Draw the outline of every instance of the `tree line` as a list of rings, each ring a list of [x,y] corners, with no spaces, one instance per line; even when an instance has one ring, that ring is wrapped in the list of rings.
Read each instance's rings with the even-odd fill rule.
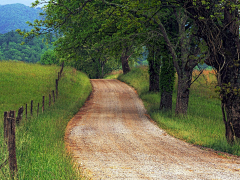
[[[24,40],[23,37],[18,34],[17,32],[11,31],[9,32],[4,34],[0,34],[0,60],[15,60],[22,61],[30,63],[35,63],[39,61],[40,61],[42,55],[47,51],[53,50],[53,46],[52,42],[54,41],[54,38],[49,38],[49,42],[48,44],[42,43],[44,36],[43,36],[36,38],[27,40],[27,39]],[[20,44],[24,41],[25,45]]]
[[[223,121],[225,125],[227,141],[231,144],[238,141],[240,137],[240,102],[239,41],[239,4],[237,0],[224,1],[220,0],[167,0],[159,1],[151,0],[147,1],[111,0],[92,0],[60,1],[51,0],[43,7],[46,19],[36,21],[30,25],[34,28],[29,33],[25,33],[18,30],[19,34],[27,36],[36,36],[54,31],[62,35],[55,43],[56,47],[55,50],[58,56],[72,63],[81,66],[84,61],[88,61],[87,66],[92,67],[94,71],[103,70],[106,64],[111,64],[120,63],[124,73],[128,73],[131,69],[129,64],[131,60],[141,55],[143,47],[147,48],[148,52],[149,76],[149,91],[161,91],[161,97],[160,110],[172,110],[172,95],[175,71],[178,78],[177,95],[175,115],[187,115],[188,104],[191,85],[196,80],[192,80],[192,74],[193,70],[198,64],[205,63],[215,69],[217,73],[217,80],[218,84],[217,89],[221,103]],[[33,6],[41,4],[46,1],[34,1]]]

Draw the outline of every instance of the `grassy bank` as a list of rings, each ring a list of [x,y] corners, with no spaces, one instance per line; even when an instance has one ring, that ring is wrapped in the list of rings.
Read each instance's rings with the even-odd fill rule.
[[[178,138],[194,144],[237,155],[240,155],[240,145],[229,146],[225,138],[225,129],[224,124],[222,119],[222,115],[220,105],[220,100],[217,99],[218,95],[214,92],[214,88],[216,81],[213,71],[206,71],[192,86],[190,90],[189,108],[187,117],[178,117],[174,115],[175,108],[176,102],[176,88],[177,84],[176,82],[173,97],[173,109],[172,113],[168,113],[162,112],[158,110],[160,103],[160,93],[148,93],[149,84],[149,80],[148,71],[147,67],[143,67],[139,68],[135,68],[129,73],[125,75],[120,75],[118,79],[134,87],[137,91],[140,97],[143,101],[146,108],[152,119],[156,121],[160,127],[166,130],[169,134]],[[196,71],[194,75],[196,77],[198,73]]]
[[[88,77],[84,74],[72,69],[66,67],[63,72],[63,77],[59,83],[59,97],[54,105],[45,109],[47,110],[36,119],[36,112],[31,119],[25,120],[16,128],[16,139],[18,171],[18,179],[80,179],[80,176],[73,167],[73,163],[69,154],[67,154],[65,150],[64,137],[65,129],[68,122],[84,103],[91,91],[91,85]],[[2,95],[0,112],[11,110],[15,110],[25,103],[29,103],[32,99],[35,102],[41,102],[42,95],[48,95],[54,88],[57,73],[60,69],[60,67],[52,66],[44,66],[20,63],[8,62],[0,62],[0,81],[5,82],[4,87],[1,82],[0,94]],[[7,157],[7,149],[3,141],[3,128],[1,122],[0,129],[1,136],[0,141],[0,165]],[[8,164],[0,170],[0,179],[9,179],[9,175]],[[9,66],[8,70],[5,66]],[[18,97],[20,93],[22,97]]]

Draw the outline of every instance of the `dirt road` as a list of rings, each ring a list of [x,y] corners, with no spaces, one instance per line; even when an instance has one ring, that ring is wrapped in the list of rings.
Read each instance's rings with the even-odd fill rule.
[[[146,111],[141,101],[132,88],[121,82],[116,80],[91,80],[93,87],[93,92],[90,98],[85,105],[68,124],[65,137],[68,147],[72,152],[75,159],[78,164],[87,176],[93,179],[129,179],[133,180],[144,179],[157,179],[161,180],[166,179],[170,180],[181,179],[220,179],[224,180],[228,179],[235,180],[240,179],[240,158],[224,158],[213,152],[206,151],[182,141],[174,138],[165,133],[165,131],[159,128],[150,120],[145,115]]]

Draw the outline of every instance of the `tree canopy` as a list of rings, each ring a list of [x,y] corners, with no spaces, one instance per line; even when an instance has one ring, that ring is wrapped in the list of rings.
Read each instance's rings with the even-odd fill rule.
[[[77,60],[87,58],[96,64],[97,70],[102,69],[107,62],[113,59],[120,58],[124,73],[130,72],[129,60],[134,53],[141,54],[135,49],[142,49],[143,46],[150,47],[149,43],[157,39],[163,39],[166,47],[171,55],[172,63],[178,75],[178,90],[176,110],[176,114],[187,114],[188,101],[190,92],[190,87],[194,80],[192,80],[192,73],[193,69],[198,63],[203,62],[216,68],[224,122],[226,129],[226,137],[230,143],[234,142],[237,138],[240,138],[240,97],[239,46],[239,2],[236,0],[225,1],[221,0],[179,0],[159,1],[153,0],[147,1],[111,0],[85,0],[69,1],[51,0],[43,7],[46,15],[44,20],[37,20],[32,24],[33,28],[29,33],[25,33],[25,37],[29,37],[54,31],[58,33],[61,37],[57,43],[57,49],[63,57]],[[40,1],[36,0],[33,6],[46,1]],[[150,55],[155,58],[156,56],[149,52]]]

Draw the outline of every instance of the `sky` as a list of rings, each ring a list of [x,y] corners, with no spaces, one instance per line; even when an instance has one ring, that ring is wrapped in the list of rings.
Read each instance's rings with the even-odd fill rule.
[[[19,3],[23,4],[27,6],[31,6],[31,3],[36,1],[34,0],[0,0],[0,5],[12,4]]]

